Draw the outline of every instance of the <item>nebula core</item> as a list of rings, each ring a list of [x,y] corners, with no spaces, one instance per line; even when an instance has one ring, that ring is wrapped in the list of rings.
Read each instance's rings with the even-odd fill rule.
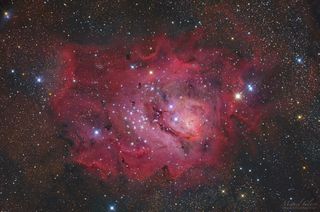
[[[262,62],[261,53],[256,48],[246,49],[241,51],[251,51],[251,54],[245,55],[231,49],[209,45],[205,38],[206,33],[201,29],[175,36],[162,35],[146,39],[121,47],[117,44],[101,47],[82,45],[66,45],[60,52],[62,64],[60,70],[62,80],[56,93],[52,99],[52,105],[58,120],[66,126],[66,134],[74,143],[71,156],[72,160],[106,180],[125,175],[129,179],[143,181],[160,172],[166,173],[169,178],[174,180],[187,179],[192,184],[205,180],[214,174],[207,170],[218,170],[235,157],[228,150],[238,143],[243,141],[248,133],[253,133],[259,130],[259,123],[266,110],[266,105],[260,100],[257,86],[260,82],[261,72],[270,72],[273,66]],[[246,46],[250,47],[249,40]]]

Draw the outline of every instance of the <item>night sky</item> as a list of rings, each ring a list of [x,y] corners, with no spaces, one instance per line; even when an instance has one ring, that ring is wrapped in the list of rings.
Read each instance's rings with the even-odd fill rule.
[[[187,0],[183,1],[83,0],[30,0],[26,1],[0,0],[0,211],[292,211],[297,210],[320,211],[320,4],[318,0],[259,1]]]

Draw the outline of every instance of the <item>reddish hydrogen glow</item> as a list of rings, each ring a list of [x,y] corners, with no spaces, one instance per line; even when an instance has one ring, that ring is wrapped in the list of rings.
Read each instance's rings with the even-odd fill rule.
[[[170,38],[163,36],[122,48],[118,46],[110,46],[102,48],[73,45],[66,46],[61,50],[62,54],[61,82],[52,100],[52,106],[60,122],[66,125],[66,136],[74,141],[71,158],[75,162],[98,173],[103,179],[125,176],[133,180],[146,180],[160,171],[166,170],[171,178],[178,180],[191,170],[198,169],[190,174],[204,176],[207,169],[222,167],[227,157],[221,157],[231,145],[241,141],[243,134],[257,130],[263,109],[254,96],[253,92],[247,93],[247,83],[251,83],[258,87],[259,81],[255,78],[262,69],[271,69],[261,63],[260,52],[254,49],[250,56],[240,56],[228,49],[210,47],[204,40],[201,32],[197,31],[177,38]],[[241,93],[241,98],[235,98],[236,93]]]

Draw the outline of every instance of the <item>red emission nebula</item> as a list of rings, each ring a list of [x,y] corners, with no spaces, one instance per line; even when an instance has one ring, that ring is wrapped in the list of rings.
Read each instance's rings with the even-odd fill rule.
[[[218,171],[232,160],[234,154],[227,150],[245,139],[246,135],[256,132],[266,107],[258,97],[258,90],[263,73],[271,71],[273,65],[264,63],[258,48],[251,47],[249,55],[241,55],[229,48],[209,45],[201,29],[175,37],[164,35],[141,40],[124,47],[116,44],[102,47],[69,44],[61,49],[61,66],[59,72],[62,80],[52,99],[52,106],[59,122],[66,127],[66,136],[74,142],[70,157],[73,161],[107,181],[122,176],[134,181],[145,181],[160,172],[165,172],[168,178],[178,181],[188,179],[188,183],[195,184],[206,181],[215,174],[212,170]],[[250,40],[243,40],[250,47]]]

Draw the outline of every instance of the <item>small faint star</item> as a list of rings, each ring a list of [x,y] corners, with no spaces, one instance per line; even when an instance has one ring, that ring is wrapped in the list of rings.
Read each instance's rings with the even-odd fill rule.
[[[300,113],[298,116],[297,114],[297,119],[300,120],[304,119],[303,118],[303,117]]]

